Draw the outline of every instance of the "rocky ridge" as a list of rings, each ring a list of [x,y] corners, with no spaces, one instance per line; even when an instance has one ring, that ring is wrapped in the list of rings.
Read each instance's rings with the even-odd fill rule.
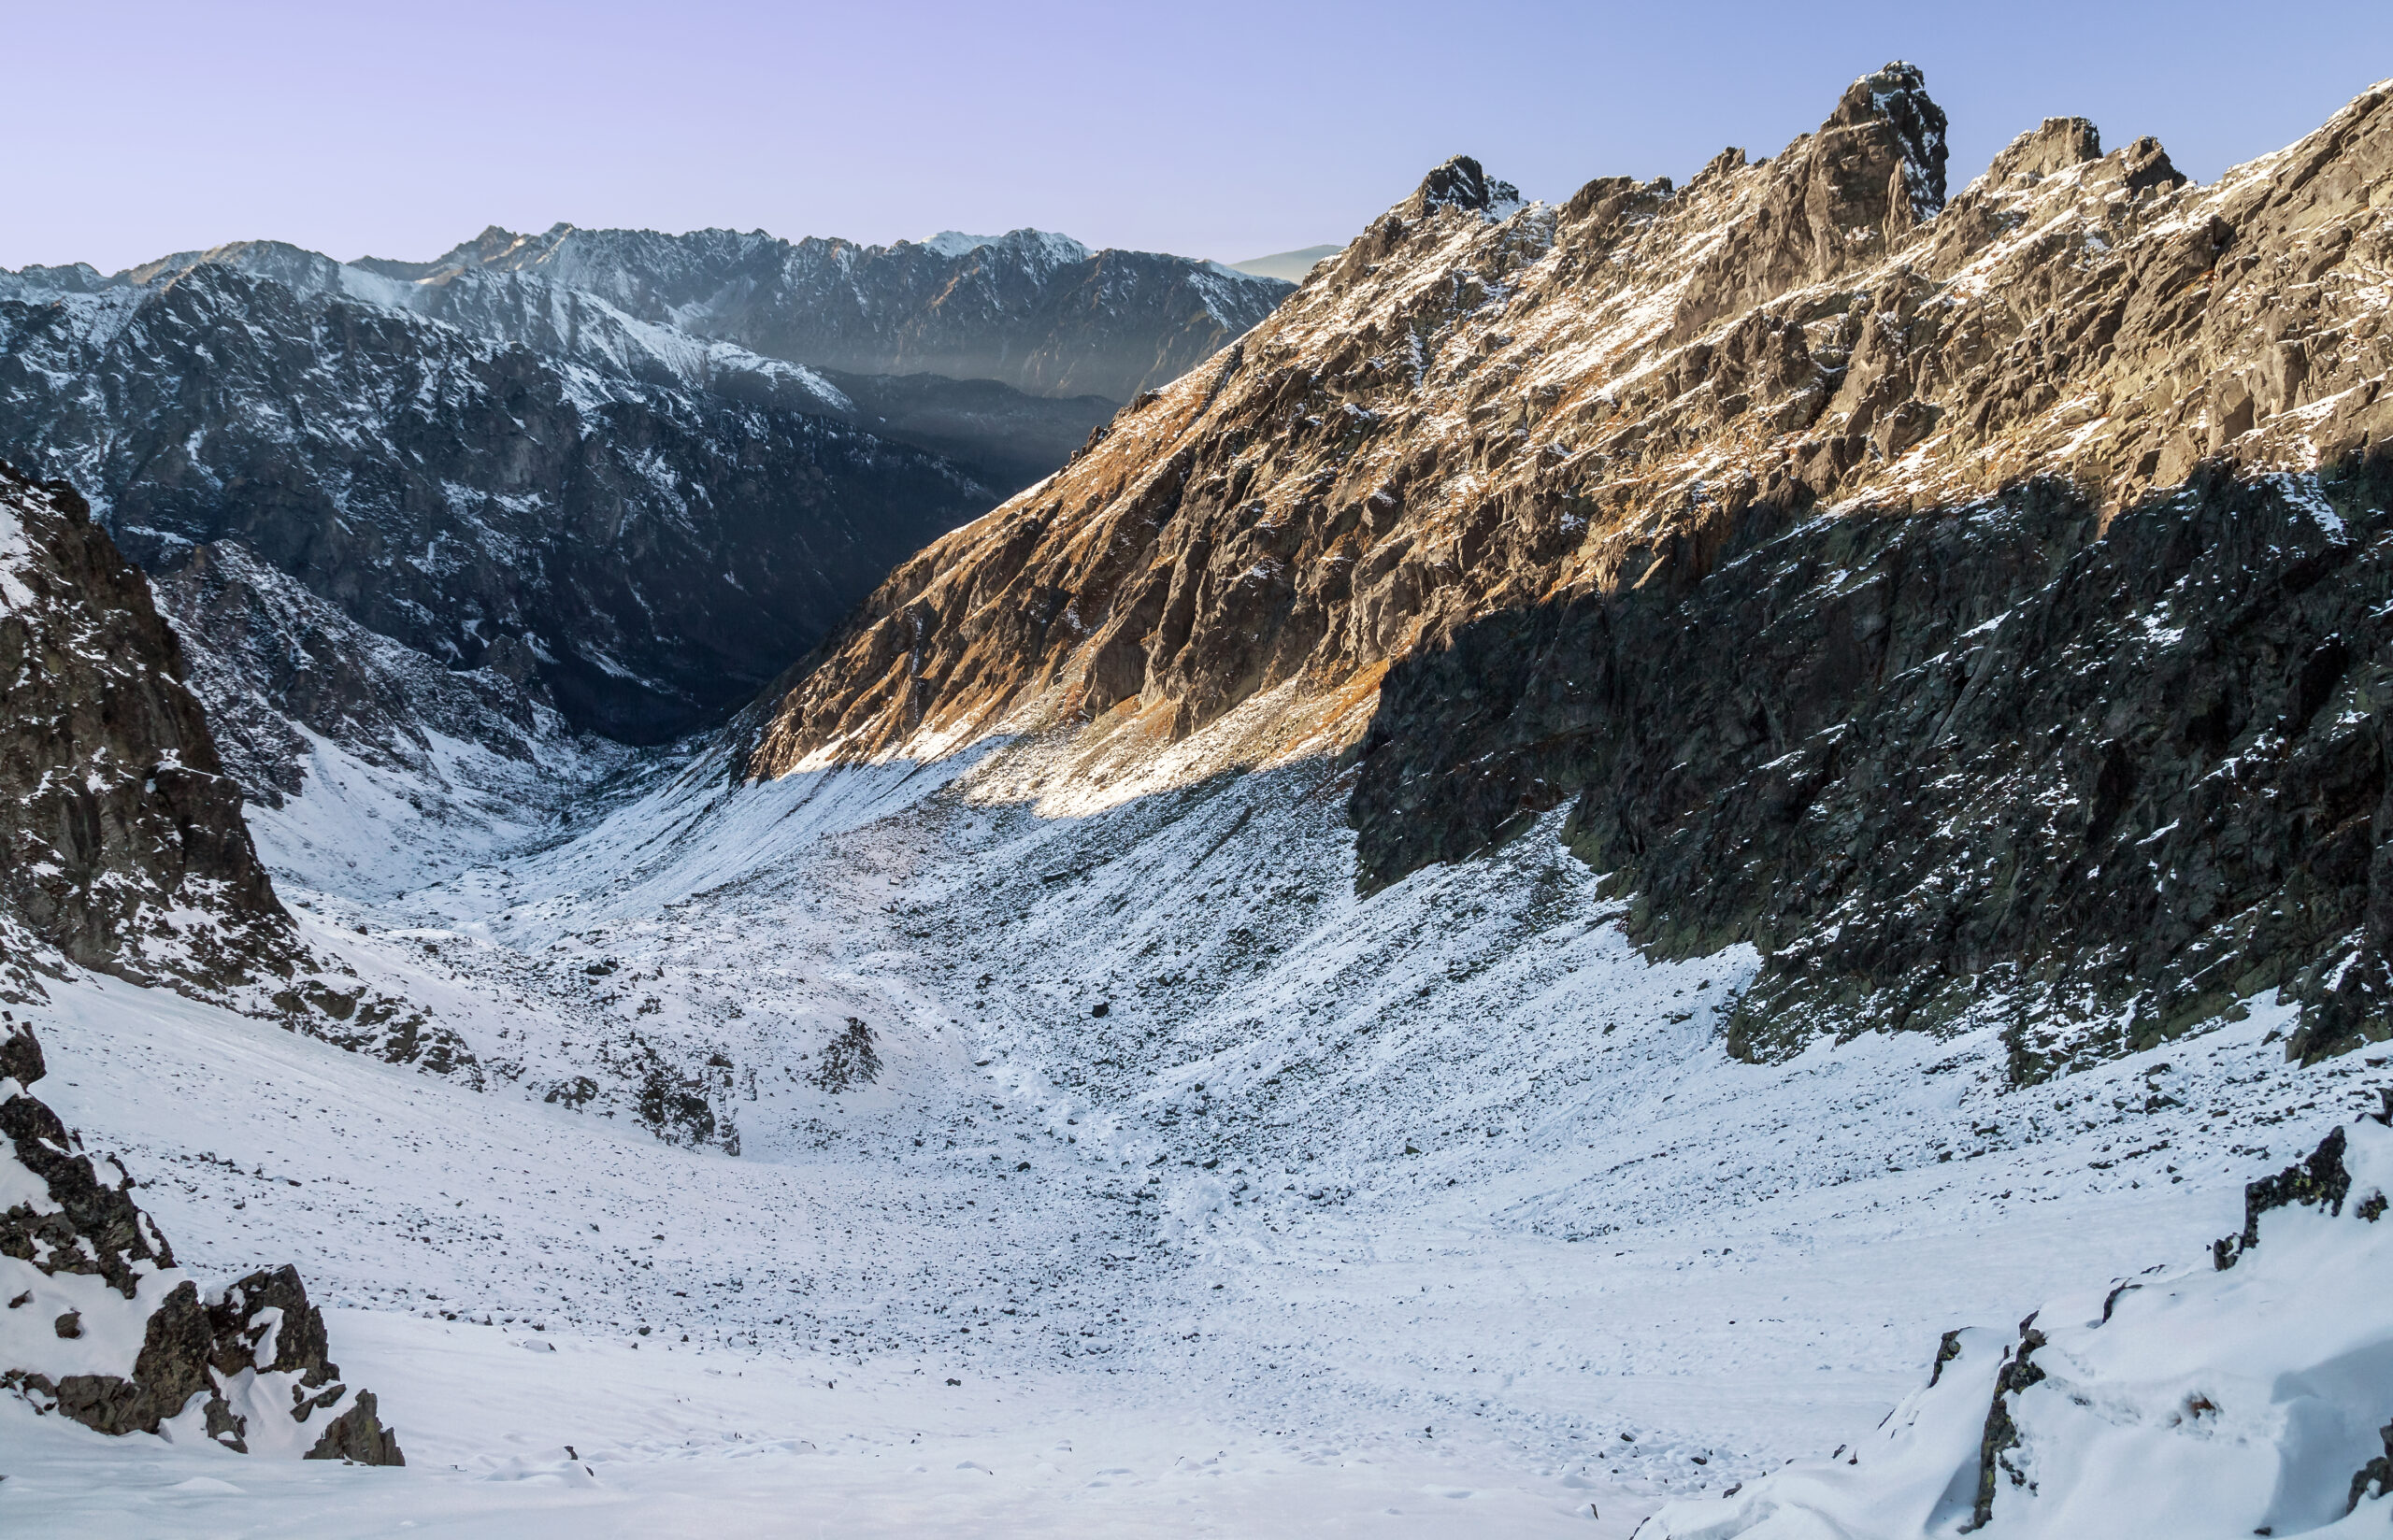
[[[1059,476],[913,557],[756,712],[750,776],[877,756],[933,757],[993,733],[1066,731],[1098,783],[1259,697],[1282,702],[1285,730],[1241,741],[1246,760],[1328,733],[1359,758],[1351,805],[1367,887],[1500,840],[1525,815],[1569,803],[1575,848],[1641,898],[1634,934],[1674,955],[1751,939],[1769,956],[1730,1032],[1744,1053],[1793,1050],[1820,1031],[2003,1020],[2021,1077],[2183,1031],[2272,987],[2305,1000],[2304,1054],[2385,1034],[2378,593],[2386,272],[2393,231],[2376,211],[2393,177],[2393,91],[2373,89],[2300,143],[2197,188],[2147,139],[2107,153],[2084,120],[2048,120],[1948,201],[1942,117],[1908,64],[1856,80],[1821,127],[1761,163],[1728,150],[1684,186],[1599,178],[1560,206],[1526,205],[1465,157],[1439,168],[1240,343],[1126,411]]]
[[[999,494],[1010,494],[1050,472],[1120,406],[1120,399],[1096,395],[1035,396],[992,379],[953,378],[935,373],[864,374],[806,366],[624,310],[597,294],[567,286],[545,270],[438,268],[434,278],[412,281],[387,275],[411,264],[348,264],[284,242],[252,239],[165,258],[107,277],[86,267],[0,271],[0,296],[34,303],[68,295],[124,295],[171,285],[200,267],[226,268],[273,281],[302,296],[338,298],[426,317],[469,335],[569,362],[575,366],[654,386],[825,417],[940,456]]]
[[[178,1267],[165,1239],[131,1196],[136,1184],[117,1162],[83,1152],[80,1142],[28,1088],[44,1075],[43,1055],[30,1029],[0,1023],[0,1385],[35,1405],[108,1434],[148,1433],[208,1440],[235,1451],[391,1465],[406,1463],[394,1433],[381,1425],[374,1393],[342,1384],[322,1319],[293,1267],[260,1270],[207,1295]]]

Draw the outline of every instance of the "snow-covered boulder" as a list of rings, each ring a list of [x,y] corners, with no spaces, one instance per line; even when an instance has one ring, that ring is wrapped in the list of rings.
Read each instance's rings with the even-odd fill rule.
[[[2099,1293],[2056,1301],[2023,1321],[2015,1339],[1974,1328],[1946,1334],[1927,1385],[1904,1401],[1859,1447],[1790,1466],[1724,1494],[1673,1502],[1644,1523],[1636,1540],[1873,1540],[1981,1533],[1998,1540],[2385,1534],[2393,1527],[2393,1223],[2382,1223],[2393,1188],[2393,1132],[2378,1118],[2334,1130],[2307,1161],[2247,1188],[2247,1226],[2196,1268],[2152,1271]]]
[[[393,1433],[380,1425],[374,1395],[341,1384],[322,1320],[292,1266],[254,1273],[208,1296],[176,1265],[165,1238],[132,1200],[133,1180],[113,1159],[90,1157],[50,1108],[26,1091],[45,1066],[32,1033],[13,1025],[0,1031],[0,1383],[43,1412],[54,1412],[106,1433],[157,1433],[172,1440],[207,1438],[237,1451],[381,1464],[405,1463]]]

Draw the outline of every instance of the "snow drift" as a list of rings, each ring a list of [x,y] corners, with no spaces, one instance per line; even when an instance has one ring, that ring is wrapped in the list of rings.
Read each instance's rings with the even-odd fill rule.
[[[1876,1540],[1982,1533],[2006,1539],[2386,1533],[2393,1504],[2393,1225],[2382,1224],[2393,1176],[2393,1091],[2385,1116],[2334,1130],[2307,1161],[2247,1188],[2247,1224],[2199,1267],[2119,1280],[2102,1296],[2062,1297],[2024,1320],[2014,1342],[1982,1328],[1946,1333],[1926,1387],[1903,1402],[1861,1447],[1790,1466],[1723,1495],[1670,1503],[1637,1532],[1639,1540]]]

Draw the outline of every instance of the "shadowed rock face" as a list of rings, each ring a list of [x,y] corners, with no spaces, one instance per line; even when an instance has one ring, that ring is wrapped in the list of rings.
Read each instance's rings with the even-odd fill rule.
[[[0,1218],[0,1385],[35,1405],[106,1433],[157,1433],[165,1421],[197,1415],[200,1433],[238,1452],[267,1449],[372,1464],[405,1464],[395,1438],[380,1421],[374,1396],[341,1385],[321,1314],[308,1301],[296,1270],[287,1265],[248,1275],[208,1300],[179,1271],[165,1237],[129,1196],[135,1183],[113,1160],[93,1160],[48,1106],[26,1090],[45,1073],[42,1054],[29,1029],[0,1026],[0,1168],[11,1168],[10,1191],[23,1194]]]
[[[2318,483],[2243,483],[2214,475],[2103,521],[2066,483],[2047,482],[1948,514],[1753,520],[1708,576],[1670,564],[1643,586],[1488,617],[1388,672],[1352,801],[1366,883],[1483,848],[1535,810],[1569,804],[1571,847],[1637,899],[1630,932],[1671,956],[1752,940],[1767,961],[1728,1024],[1731,1049],[1750,1055],[1798,1049],[1820,1031],[1999,1025],[2022,1079],[2084,1058],[2148,1048],[2262,989],[2280,986],[2306,1005],[2300,1049],[2318,1053],[2385,1034],[2393,872],[2374,832],[2387,826],[2384,701],[2393,690],[2393,639],[2380,618],[2393,602],[2393,466],[2372,465]]]
[[[1856,81],[1821,128],[1766,162],[1727,150],[1684,187],[1602,178],[1560,206],[1519,206],[1474,163],[1442,165],[1237,346],[1124,413],[1059,475],[911,559],[757,710],[752,776],[870,754],[937,754],[991,731],[1067,728],[1119,742],[1182,739],[1268,690],[1326,720],[1385,683],[1353,803],[1366,886],[1479,848],[1521,811],[1577,796],[1579,848],[1646,894],[1641,934],[1678,949],[1750,937],[1778,950],[1737,1025],[1747,1052],[1795,1045],[1822,1024],[1954,1025],[1981,989],[2008,1000],[2019,1074],[2177,1030],[2239,994],[2283,983],[2310,1003],[2304,1052],[2384,1031],[2375,931],[2377,480],[2359,457],[2393,425],[2379,281],[2393,238],[2371,210],[2393,187],[2393,92],[2371,91],[2299,145],[2196,188],[2146,139],[2107,153],[2083,119],[2043,122],[1947,202],[1942,117],[1907,64]],[[2053,1009],[2126,1008],[2138,1014],[2081,1042],[2047,1039]],[[2128,877],[2158,861],[2165,894]]]
[[[234,784],[224,777],[198,704],[182,683],[179,645],[153,606],[148,583],[91,520],[83,501],[62,483],[38,484],[0,464],[0,989],[21,1000],[48,948],[75,962],[134,979],[216,992],[265,977],[287,977],[304,962],[289,920],[255,856]]]
[[[181,647],[154,606],[150,585],[92,521],[83,501],[63,482],[36,483],[0,463],[0,999],[18,1004],[40,993],[40,977],[67,962],[212,1000],[350,1048],[480,1082],[480,1068],[455,1034],[305,948],[254,850],[236,782],[225,775],[199,702],[185,684]]]

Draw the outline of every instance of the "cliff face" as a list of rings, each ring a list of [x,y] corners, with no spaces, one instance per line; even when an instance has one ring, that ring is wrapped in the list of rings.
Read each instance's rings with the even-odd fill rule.
[[[1526,205],[1468,159],[1442,165],[1240,344],[1125,412],[1062,474],[910,560],[760,713],[751,775],[881,754],[930,755],[996,731],[1073,727],[1096,756],[1183,736],[1275,688],[1287,712],[1361,740],[1353,808],[1367,886],[1500,839],[1519,813],[1571,802],[1581,852],[1646,896],[1637,929],[1666,948],[1756,939],[1773,953],[1733,1033],[1748,1052],[1795,1046],[1821,1026],[1950,1025],[1972,1008],[2006,1011],[2019,1073],[2171,1032],[2271,984],[2305,994],[2310,1051],[2384,1030],[2376,840],[2380,478],[2364,460],[2391,420],[2382,279],[2393,237],[2373,210],[2393,182],[2393,92],[2372,90],[2300,144],[2195,188],[2149,139],[2106,154],[2085,121],[2048,120],[1947,202],[1942,116],[1909,65],[1857,80],[1821,128],[1760,164],[1727,150],[1684,188],[1602,178],[1560,206]]]
[[[147,582],[91,521],[83,501],[61,483],[38,484],[0,464],[0,924],[8,928],[0,987],[21,1001],[50,949],[75,962],[145,983],[165,982],[210,991],[292,974],[303,962],[295,937],[251,845],[236,788],[223,775],[198,704],[182,683],[179,645],[154,609]]]
[[[181,645],[154,607],[149,584],[93,523],[84,502],[63,483],[36,483],[0,463],[0,999],[21,1004],[65,962],[215,1001],[350,1048],[480,1083],[480,1067],[456,1034],[404,1002],[370,990],[343,965],[309,951],[275,893],[243,818],[239,787],[223,770],[199,701],[185,684]]]

